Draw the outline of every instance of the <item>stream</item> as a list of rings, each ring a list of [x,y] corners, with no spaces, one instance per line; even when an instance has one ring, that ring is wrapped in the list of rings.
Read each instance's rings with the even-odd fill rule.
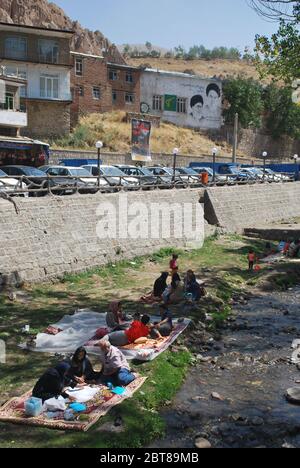
[[[300,406],[289,404],[285,397],[286,389],[293,387],[300,387],[300,372],[296,365],[291,362],[293,340],[300,337],[300,288],[294,288],[290,291],[269,293],[251,298],[244,304],[239,304],[234,307],[233,319],[221,331],[220,340],[210,344],[210,350],[203,353],[203,347],[199,346],[199,361],[209,356],[213,358],[211,362],[197,362],[192,369],[183,386],[170,406],[163,408],[162,415],[167,427],[165,439],[156,441],[151,448],[193,448],[196,436],[203,438],[216,448],[300,448]]]

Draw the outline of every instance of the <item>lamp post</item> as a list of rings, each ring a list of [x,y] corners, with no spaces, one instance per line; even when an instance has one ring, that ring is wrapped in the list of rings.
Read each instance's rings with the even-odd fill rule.
[[[299,179],[299,169],[298,162],[299,158],[298,154],[295,154],[293,157],[295,164],[295,181],[298,181]]]
[[[216,177],[216,158],[218,151],[217,147],[212,149],[213,163],[213,183],[215,183]]]
[[[265,150],[262,154],[264,164],[263,165],[263,182],[265,182],[266,176],[266,159],[268,155],[268,154]]]
[[[100,158],[101,154],[101,150],[103,146],[103,145],[102,141],[97,141],[96,144],[96,146],[98,153],[97,165],[98,169],[98,188],[100,188],[100,168],[101,160]]]
[[[176,176],[176,168],[177,156],[179,152],[179,149],[178,148],[174,148],[173,151],[173,182],[175,186]]]

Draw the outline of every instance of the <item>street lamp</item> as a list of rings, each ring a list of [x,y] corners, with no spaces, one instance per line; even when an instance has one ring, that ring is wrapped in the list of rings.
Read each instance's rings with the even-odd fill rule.
[[[176,176],[176,166],[177,156],[179,152],[179,149],[178,148],[174,148],[173,151],[173,181],[175,186]]]
[[[262,154],[264,164],[263,167],[263,182],[265,182],[266,174],[266,159],[268,155],[268,154],[265,150]]]
[[[101,141],[97,141],[96,143],[96,147],[98,151],[97,168],[98,166],[98,188],[100,188],[100,166],[101,160],[100,158],[101,154],[101,150],[103,147],[103,142]]]
[[[218,151],[218,149],[214,147],[212,150],[213,162],[213,183],[215,183],[216,177],[216,158]]]
[[[298,162],[299,158],[298,154],[295,154],[293,157],[295,164],[295,180],[298,181],[299,179],[299,169]]]

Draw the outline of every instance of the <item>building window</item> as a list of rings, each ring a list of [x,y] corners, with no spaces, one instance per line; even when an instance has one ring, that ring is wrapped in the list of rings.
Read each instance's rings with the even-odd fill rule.
[[[76,76],[83,76],[83,59],[79,58],[76,58],[75,61],[75,72]]]
[[[5,99],[5,109],[8,110],[14,110],[14,93],[8,92],[6,92]]]
[[[27,80],[27,74],[26,70],[16,67],[8,66],[10,67],[6,67],[6,72],[7,76],[11,76],[20,78],[24,80]],[[26,85],[25,85],[20,88],[20,97],[26,97],[27,95],[27,89]]]
[[[16,59],[23,60],[21,59],[26,59],[27,55],[27,41],[25,38],[19,37],[10,37],[5,39],[5,55],[7,58]]]
[[[59,77],[55,75],[41,75],[40,80],[40,98],[58,99],[59,97]]]
[[[185,98],[177,98],[177,112],[180,113],[187,113],[187,99]]]
[[[98,100],[100,100],[101,96],[101,92],[99,87],[93,87],[93,99]]]
[[[79,86],[78,89],[78,95],[81,97],[85,96],[84,95],[84,87],[83,86]]]
[[[117,102],[117,91],[113,90],[112,93],[112,102],[115,103]]]
[[[126,72],[126,82],[129,83],[133,83],[133,76],[132,72]]]
[[[159,95],[154,95],[153,98],[153,110],[158,111],[162,111],[163,107],[163,97]]]
[[[135,100],[135,98],[134,94],[130,93],[125,93],[125,102],[128,104],[134,104]]]
[[[40,62],[47,63],[56,64],[58,63],[59,53],[59,46],[57,42],[51,40],[41,39],[39,41],[39,58]]]
[[[118,79],[118,74],[116,70],[114,70],[110,69],[109,72],[109,80],[113,81],[117,81]]]

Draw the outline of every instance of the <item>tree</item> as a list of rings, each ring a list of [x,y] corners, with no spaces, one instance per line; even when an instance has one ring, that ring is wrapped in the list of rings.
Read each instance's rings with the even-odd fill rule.
[[[298,22],[300,18],[300,0],[248,0],[248,2],[253,9],[260,15],[269,19],[276,21],[281,21],[283,20],[287,22]]]
[[[300,77],[300,36],[299,31],[295,25],[281,21],[279,31],[270,38],[263,36],[256,36],[256,46],[255,50],[256,54],[256,66],[262,78],[268,74],[272,75],[275,79],[282,80],[287,83],[291,83],[295,79]]]
[[[238,113],[241,126],[246,129],[250,127],[257,128],[261,126],[261,118],[264,108],[262,96],[262,87],[259,83],[252,79],[244,79],[238,76],[238,78],[227,80],[223,87],[224,100],[228,102],[229,104],[228,108],[224,110],[224,115],[226,124],[233,125],[236,113]]]
[[[265,89],[263,96],[265,109],[265,125],[267,130],[271,133],[272,137],[276,139],[284,135],[294,138],[300,138],[300,107],[293,103],[291,99],[291,93],[292,91],[290,87],[276,87],[273,83]]]
[[[145,46],[149,54],[151,53],[152,49],[152,45],[148,40],[145,44]]]

